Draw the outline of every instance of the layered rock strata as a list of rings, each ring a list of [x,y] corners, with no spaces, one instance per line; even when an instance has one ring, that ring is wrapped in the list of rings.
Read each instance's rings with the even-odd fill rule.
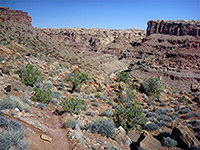
[[[32,20],[30,16],[28,16],[28,13],[22,11],[16,10],[12,10],[6,7],[0,7],[0,22],[4,22],[9,21],[18,23],[23,24],[27,24],[25,25],[31,26],[31,22]]]
[[[195,37],[200,36],[200,21],[194,20],[190,21],[182,20],[174,21],[156,20],[152,20],[148,22],[147,32],[147,36],[151,35],[152,34],[158,33],[163,34],[173,35],[180,36],[188,35],[193,36]]]

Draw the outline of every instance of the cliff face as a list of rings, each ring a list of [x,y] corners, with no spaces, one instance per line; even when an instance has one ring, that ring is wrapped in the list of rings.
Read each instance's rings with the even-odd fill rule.
[[[145,30],[134,29],[124,30],[117,30],[97,29],[92,29],[76,28],[72,28],[56,29],[49,28],[45,29],[40,29],[44,32],[56,39],[67,44],[69,46],[76,47],[81,45],[87,47],[91,50],[98,51],[102,51],[109,54],[120,53],[117,51],[122,51],[127,48],[132,47],[132,43],[133,44],[137,42],[141,42],[144,37],[146,36],[145,34]]]
[[[183,20],[177,21],[171,21],[157,20],[153,20],[148,22],[147,32],[147,36],[148,36],[155,33],[165,34],[172,35],[181,36],[188,35],[193,36],[195,37],[200,36],[200,21],[187,21]]]
[[[0,7],[0,22],[10,21],[22,24],[27,24],[25,25],[31,26],[31,22],[32,20],[30,16],[28,16],[28,13],[22,11],[16,10],[12,10],[8,8],[4,7]]]

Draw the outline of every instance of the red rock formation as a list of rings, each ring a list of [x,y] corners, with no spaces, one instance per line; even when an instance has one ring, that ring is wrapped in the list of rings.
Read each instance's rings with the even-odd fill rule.
[[[32,20],[30,16],[28,16],[28,13],[22,11],[16,10],[12,10],[6,7],[0,7],[0,22],[10,21],[15,22],[22,24],[27,24],[25,25],[31,26],[31,22]]]
[[[148,22],[147,32],[147,36],[148,36],[155,33],[166,34],[180,36],[188,35],[193,36],[195,37],[200,36],[200,21],[187,21],[183,20],[177,21],[173,21],[157,20],[153,20]]]
[[[138,42],[140,43],[145,36],[145,32],[146,31],[137,29],[121,30],[117,30],[97,29],[90,29],[78,28],[74,28],[54,29],[49,28],[45,29],[39,29],[42,31],[46,33],[56,39],[69,45],[69,44],[73,45],[73,43],[75,44],[80,43],[80,45],[82,45],[90,47],[90,50],[98,51],[102,51],[107,52],[105,51],[109,50],[108,54],[112,53],[116,53],[114,51],[116,49],[125,49],[131,47],[132,47],[132,43]]]

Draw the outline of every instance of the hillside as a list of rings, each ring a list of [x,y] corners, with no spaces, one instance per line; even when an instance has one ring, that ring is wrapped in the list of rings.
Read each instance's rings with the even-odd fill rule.
[[[0,150],[10,149],[53,150],[70,149],[93,150],[107,149],[112,150],[132,150],[136,149],[157,150],[172,149],[176,150],[187,149],[198,149],[200,145],[200,108],[200,48],[199,21],[149,21],[147,31],[137,29],[119,30],[97,29],[69,28],[56,29],[52,28],[36,28],[31,25],[31,18],[26,12],[0,7],[0,133]],[[181,32],[175,34],[176,30]]]

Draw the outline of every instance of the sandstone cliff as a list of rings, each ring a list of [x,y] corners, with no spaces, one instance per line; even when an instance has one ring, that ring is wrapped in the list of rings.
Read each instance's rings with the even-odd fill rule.
[[[31,22],[32,20],[30,16],[28,16],[28,13],[22,11],[16,10],[12,10],[8,8],[4,7],[0,7],[0,22],[10,21],[15,22],[22,24],[27,24],[25,25],[31,26]]]
[[[92,29],[74,28],[70,28],[56,29],[49,28],[45,29],[40,29],[43,31],[54,38],[62,42],[64,42],[70,46],[84,46],[82,45],[89,47],[90,50],[99,51],[105,51],[105,53],[111,53],[109,54],[115,53],[126,48],[131,47],[136,42],[141,42],[142,40],[145,36],[145,30],[134,29],[124,30],[117,30],[97,29]]]
[[[188,35],[193,36],[195,37],[200,36],[200,21],[194,21],[196,20],[191,21],[181,20],[177,21],[173,21],[157,20],[153,20],[148,22],[147,32],[147,36],[148,36],[155,33],[166,34],[180,36]]]

